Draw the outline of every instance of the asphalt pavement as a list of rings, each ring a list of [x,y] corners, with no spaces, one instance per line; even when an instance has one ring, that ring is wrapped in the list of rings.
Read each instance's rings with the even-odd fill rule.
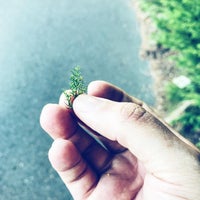
[[[86,83],[99,79],[111,82],[122,88],[132,95],[142,99],[152,105],[154,101],[151,78],[147,62],[140,59],[139,55],[140,41],[139,27],[129,0],[72,0],[59,0],[55,1],[47,0],[36,0],[32,1],[22,0],[10,0],[6,1],[0,0],[0,123],[0,200],[58,200],[71,199],[65,187],[50,165],[47,157],[47,153],[52,141],[44,132],[39,125],[39,118],[42,107],[49,102],[56,103],[63,89],[68,87],[67,81],[70,70],[76,65],[81,65]]]

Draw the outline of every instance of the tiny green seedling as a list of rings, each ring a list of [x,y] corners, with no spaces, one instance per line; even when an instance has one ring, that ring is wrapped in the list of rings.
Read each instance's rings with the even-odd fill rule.
[[[65,91],[63,92],[66,98],[66,103],[68,107],[72,108],[72,105],[75,98],[81,94],[82,94],[86,92],[86,88],[83,77],[81,73],[80,68],[79,66],[76,66],[71,72],[69,87],[70,90]]]

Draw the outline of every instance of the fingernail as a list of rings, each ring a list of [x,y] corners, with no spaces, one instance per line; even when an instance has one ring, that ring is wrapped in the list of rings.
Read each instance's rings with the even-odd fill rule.
[[[104,100],[102,98],[86,95],[84,94],[79,96],[74,100],[73,107],[74,109],[79,111],[80,112],[92,112],[90,111],[94,112]]]

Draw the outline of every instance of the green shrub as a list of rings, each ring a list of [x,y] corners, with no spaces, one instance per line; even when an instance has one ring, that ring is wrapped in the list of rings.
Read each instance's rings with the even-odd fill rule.
[[[186,137],[191,140],[194,144],[200,144],[199,138],[200,130],[200,106],[198,105],[191,105],[185,110],[184,114],[180,116],[175,120],[172,123],[172,125],[181,131],[182,135]]]
[[[155,24],[157,28],[156,33],[151,37],[156,41],[158,46],[169,49],[176,52],[176,53],[173,57],[176,66],[180,68],[185,75],[191,80],[191,84],[186,87],[182,89],[173,84],[168,84],[166,91],[167,107],[170,111],[174,106],[182,101],[187,100],[194,100],[195,104],[187,108],[184,113],[180,116],[172,123],[175,127],[179,127],[181,133],[195,143],[200,147],[200,77],[200,9],[200,0],[169,0],[171,1],[163,0],[141,0],[141,6],[144,11],[149,14],[150,17]]]
[[[154,36],[157,42],[166,48],[169,48],[178,52],[178,62],[179,66],[186,67],[196,67],[200,62],[200,38],[199,34],[200,30],[200,0],[172,0],[168,1],[164,0],[150,0],[146,1],[144,0],[142,6],[149,15],[156,25],[158,30]]]

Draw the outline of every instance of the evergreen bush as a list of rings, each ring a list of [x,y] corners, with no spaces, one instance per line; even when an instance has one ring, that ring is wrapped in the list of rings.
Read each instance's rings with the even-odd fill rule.
[[[156,33],[152,35],[153,39],[157,42],[157,45],[171,50],[177,53],[173,55],[173,59],[177,67],[179,67],[183,73],[185,75],[192,81],[187,87],[183,88],[178,88],[175,84],[171,83],[167,86],[166,92],[166,96],[168,100],[167,104],[169,110],[173,105],[185,100],[194,100],[194,105],[185,110],[185,112],[175,120],[173,121],[172,125],[179,128],[181,133],[195,143],[200,147],[200,0],[169,0],[171,1],[163,0],[141,0],[141,6],[143,10],[147,13],[155,24],[157,28]]]

